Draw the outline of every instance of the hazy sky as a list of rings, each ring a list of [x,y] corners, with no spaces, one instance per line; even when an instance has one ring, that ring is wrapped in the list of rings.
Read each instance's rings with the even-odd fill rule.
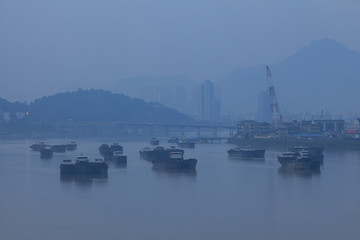
[[[161,0],[113,0],[109,1],[91,0],[22,0],[0,0],[0,77],[1,81],[0,96],[9,100],[28,100],[61,91],[72,90],[80,86],[85,87],[99,86],[122,78],[143,75],[186,75],[195,81],[216,80],[223,77],[238,66],[246,67],[264,63],[274,64],[293,54],[302,47],[317,39],[331,38],[342,43],[349,48],[360,51],[360,0],[354,0],[240,0],[183,0],[179,1]]]

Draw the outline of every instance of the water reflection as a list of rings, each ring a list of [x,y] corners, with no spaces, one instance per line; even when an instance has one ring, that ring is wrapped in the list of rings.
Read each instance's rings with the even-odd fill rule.
[[[320,169],[298,169],[281,167],[279,168],[278,169],[278,176],[280,176],[286,178],[297,177],[306,178],[310,178],[313,176],[320,176],[321,172]]]
[[[197,174],[197,171],[195,170],[188,170],[174,169],[168,170],[170,169],[162,169],[152,168],[152,171],[158,175],[161,176],[166,176],[175,178],[182,177],[196,178]]]
[[[64,184],[67,184],[74,183],[81,186],[92,186],[94,181],[105,182],[103,183],[107,182],[108,176],[108,174],[104,174],[100,175],[60,175],[60,182]]]
[[[118,162],[114,161],[116,162],[112,161],[106,161],[106,163],[110,166],[108,167],[119,168],[127,168],[127,162],[123,163],[125,162]]]
[[[232,157],[228,156],[228,160],[229,159],[234,162],[242,162],[257,163],[265,163],[265,158],[252,158],[236,157]]]

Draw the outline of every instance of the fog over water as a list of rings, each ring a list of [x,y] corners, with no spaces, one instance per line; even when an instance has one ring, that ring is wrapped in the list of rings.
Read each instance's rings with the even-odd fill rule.
[[[279,170],[280,165],[276,159],[277,154],[285,149],[271,149],[266,152],[265,161],[249,161],[229,159],[226,152],[232,146],[225,144],[198,144],[195,149],[185,149],[185,157],[196,157],[198,161],[196,173],[155,171],[151,167],[151,163],[139,158],[138,150],[149,145],[148,141],[123,141],[124,151],[128,158],[127,168],[118,168],[110,163],[107,179],[79,180],[60,179],[59,165],[65,156],[74,157],[81,153],[88,154],[91,159],[99,156],[97,148],[103,143],[113,143],[115,139],[97,139],[91,140],[77,139],[78,147],[76,151],[64,154],[55,154],[51,160],[41,160],[38,152],[32,152],[29,147],[32,141],[0,141],[0,187],[3,193],[0,202],[0,239],[151,239],[346,239],[356,239],[360,232],[358,225],[360,218],[360,192],[357,187],[360,179],[360,156],[358,152],[349,151],[335,152],[325,148],[324,165],[319,173],[283,172]],[[51,139],[49,143],[63,143],[64,139]]]
[[[35,0],[0,0],[0,172],[0,240],[29,239],[87,239],[274,239],[357,239],[360,234],[360,141],[359,75],[360,57],[360,1],[356,0],[241,0],[185,0],[179,1],[157,0],[67,0],[57,1]],[[149,137],[157,134],[164,136],[192,136],[210,138],[230,136],[241,144],[249,139],[272,146],[294,143],[326,144],[338,149],[346,148],[355,150],[336,150],[326,147],[320,172],[304,171],[283,171],[276,157],[288,149],[280,147],[266,149],[265,161],[250,161],[228,158],[227,150],[235,146],[225,144],[197,144],[195,149],[185,149],[185,158],[197,158],[196,172],[170,172],[153,170],[150,162],[140,159],[139,150],[149,145]],[[104,143],[118,142],[120,138],[129,162],[125,168],[109,162],[108,178],[97,179],[81,178],[60,178],[60,163],[67,157],[74,159],[80,154],[88,155],[92,161],[100,156],[97,148]],[[45,141],[49,144],[63,144],[74,140],[78,143],[78,150],[61,154],[55,152],[52,159],[44,160],[28,147],[35,142]],[[160,144],[170,146],[163,137]],[[271,76],[275,87],[269,89]],[[280,110],[270,112],[270,106]],[[264,68],[270,66],[267,76]],[[308,156],[304,150],[302,160]]]

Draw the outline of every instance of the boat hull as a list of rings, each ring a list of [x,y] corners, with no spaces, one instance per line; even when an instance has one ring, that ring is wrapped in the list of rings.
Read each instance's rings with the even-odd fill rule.
[[[283,168],[292,169],[299,169],[303,170],[307,169],[316,170],[320,169],[320,167],[323,161],[323,158],[319,157],[303,158],[286,158],[278,157],[278,160],[281,165]]]
[[[265,150],[264,149],[248,150],[240,150],[230,149],[228,152],[229,157],[241,158],[248,159],[264,159],[265,154]]]
[[[82,163],[66,164],[61,164],[60,167],[60,174],[63,175],[87,175],[91,176],[96,175],[105,175],[107,174],[108,166],[107,164],[103,162],[99,163],[95,162],[86,162]]]
[[[197,159],[185,159],[180,160],[174,160],[156,161],[158,160],[153,161],[153,169],[175,170],[194,170],[196,169]]]

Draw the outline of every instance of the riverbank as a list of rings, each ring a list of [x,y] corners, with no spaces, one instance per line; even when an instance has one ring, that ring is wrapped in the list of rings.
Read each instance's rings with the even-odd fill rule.
[[[301,145],[314,146],[320,146],[324,147],[328,150],[349,150],[360,151],[360,140],[327,139],[310,139],[312,140],[304,139],[277,139],[271,138],[273,139],[251,138],[252,139],[239,138],[233,137],[235,138],[229,138],[228,143],[241,146],[245,146],[249,145],[253,147],[271,148],[280,149],[288,149],[289,147]]]

